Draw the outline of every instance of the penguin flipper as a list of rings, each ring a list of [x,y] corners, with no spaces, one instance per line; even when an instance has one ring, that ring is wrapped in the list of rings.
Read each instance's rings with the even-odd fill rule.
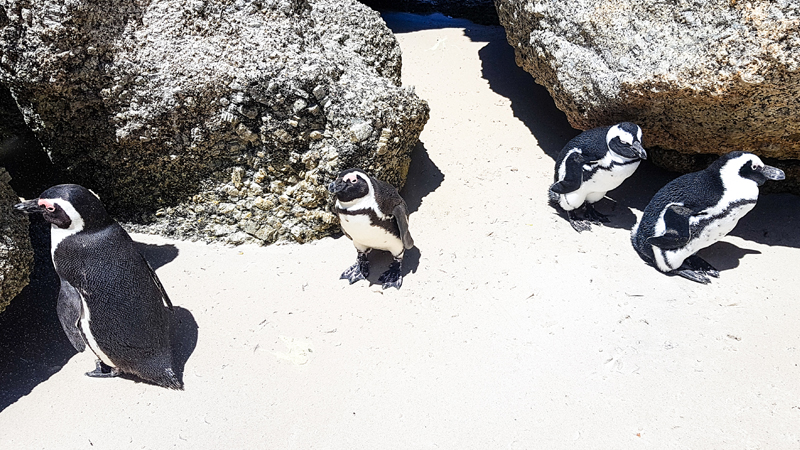
[[[172,311],[173,307],[172,303],[169,297],[154,270],[150,265],[148,261],[140,253],[140,256],[144,262],[149,271],[151,278],[159,290],[162,296],[163,301],[169,310]]]
[[[577,190],[580,188],[581,182],[579,181],[576,183],[566,179],[557,182],[551,185],[549,189],[557,194],[563,195]]]
[[[397,224],[402,242],[405,249],[410,249],[414,246],[414,242],[410,234],[408,224],[408,212],[405,203],[400,203],[394,207],[392,214],[394,217]]]
[[[665,227],[664,235],[648,237],[645,242],[666,250],[672,250],[680,248],[686,245],[691,238],[689,218],[692,216],[692,209],[680,205],[674,204],[666,207],[663,216]]]
[[[584,170],[583,165],[587,160],[580,152],[574,151],[567,156],[561,164],[564,169],[564,178],[556,182],[550,186],[550,191],[562,195],[577,191],[580,187],[584,180]]]
[[[80,293],[68,282],[61,280],[61,285],[56,307],[59,320],[68,339],[75,349],[79,352],[84,352],[86,345],[78,325],[81,315],[82,301]]]

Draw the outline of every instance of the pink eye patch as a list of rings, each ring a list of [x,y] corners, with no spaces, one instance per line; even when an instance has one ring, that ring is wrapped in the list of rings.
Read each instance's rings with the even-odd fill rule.
[[[357,181],[357,177],[356,174],[352,173],[345,175],[343,178],[344,181],[351,182],[355,182]]]
[[[40,199],[38,202],[38,206],[43,206],[47,209],[51,211],[55,209],[54,203],[48,200],[44,199]]]

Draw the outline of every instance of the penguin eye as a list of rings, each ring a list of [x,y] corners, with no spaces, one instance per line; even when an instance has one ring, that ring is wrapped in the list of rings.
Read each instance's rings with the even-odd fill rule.
[[[55,207],[51,206],[48,206],[47,205],[46,210],[50,212],[54,212],[55,211]]]
[[[357,182],[357,179],[355,178],[351,179],[350,178],[350,182],[354,184]]]

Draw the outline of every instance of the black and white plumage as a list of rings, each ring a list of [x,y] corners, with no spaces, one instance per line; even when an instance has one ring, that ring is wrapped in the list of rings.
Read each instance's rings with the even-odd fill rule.
[[[86,375],[93,377],[111,377],[126,373],[167,388],[182,389],[183,385],[174,369],[170,338],[169,312],[172,308],[170,300],[154,271],[136,248],[128,233],[109,216],[99,199],[87,189],[72,183],[52,187],[43,192],[39,198],[19,203],[15,207],[23,212],[43,214],[45,220],[51,223],[51,252],[53,263],[61,284],[57,305],[57,311],[62,327],[73,346],[81,353],[87,345],[98,358],[96,369]]]
[[[565,211],[572,227],[578,232],[590,230],[590,222],[599,223],[608,221],[607,217],[595,210],[593,204],[602,199],[608,191],[613,190],[634,173],[642,160],[648,157],[641,144],[642,134],[641,128],[631,122],[623,122],[616,125],[596,128],[586,131],[569,141],[559,154],[556,160],[554,183],[550,187],[548,192],[550,201]],[[584,219],[576,217],[575,210],[584,209]]]
[[[782,170],[764,164],[759,157],[754,154],[736,151],[721,157],[704,170],[680,176],[659,190],[645,209],[641,218],[632,231],[632,244],[642,258],[662,272],[673,273],[694,281],[706,284],[710,282],[708,276],[719,277],[719,271],[694,253],[712,244],[728,234],[743,216],[755,206],[761,185],[767,180],[782,180],[785,176]]]
[[[367,256],[372,249],[388,251],[392,254],[394,260],[390,267],[379,279],[383,284],[383,288],[391,287],[400,288],[402,284],[402,262],[405,250],[413,248],[414,242],[409,232],[407,205],[394,187],[387,183],[372,177],[358,169],[349,169],[341,172],[335,181],[329,184],[328,189],[336,197],[335,208],[344,234],[351,239],[358,252],[357,262],[340,276],[347,280],[352,284],[369,276],[369,262]]]

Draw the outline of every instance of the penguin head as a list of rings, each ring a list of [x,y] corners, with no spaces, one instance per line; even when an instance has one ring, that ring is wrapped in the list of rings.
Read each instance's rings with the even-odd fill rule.
[[[608,148],[615,153],[626,158],[633,159],[647,159],[647,154],[641,143],[642,135],[642,131],[639,126],[630,122],[623,122],[611,127],[608,131],[606,137]]]
[[[751,153],[739,151],[735,151],[724,155],[709,167],[720,172],[721,177],[724,179],[732,177],[740,177],[754,182],[759,186],[763,185],[767,180],[783,180],[786,174],[780,169],[764,164],[759,157]]]
[[[370,179],[368,175],[359,169],[354,168],[341,171],[336,180],[328,185],[328,190],[341,202],[350,202],[369,195],[370,191]]]
[[[81,186],[73,184],[63,184],[49,188],[42,193],[39,198],[25,201],[15,205],[15,209],[30,214],[42,214],[45,220],[59,228],[68,229],[77,231],[103,228],[113,222],[99,199],[89,190]]]

